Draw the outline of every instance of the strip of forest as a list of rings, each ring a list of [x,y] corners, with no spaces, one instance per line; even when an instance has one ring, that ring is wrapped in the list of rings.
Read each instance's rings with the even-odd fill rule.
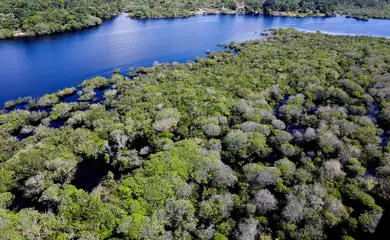
[[[228,14],[232,13],[259,14],[303,17],[308,16],[332,16],[336,14],[341,14],[363,20],[371,18],[390,18],[390,7],[389,0],[243,0],[239,1],[233,0],[163,0],[159,1],[151,0],[38,0],[18,0],[14,1],[0,0],[0,39],[24,36],[46,35],[56,33],[81,29],[100,25],[103,20],[119,14],[124,11],[129,12],[129,16],[135,18],[165,18],[188,17],[197,14]]]

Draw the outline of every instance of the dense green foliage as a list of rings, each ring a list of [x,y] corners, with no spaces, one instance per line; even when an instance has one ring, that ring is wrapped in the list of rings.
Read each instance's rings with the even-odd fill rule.
[[[309,14],[322,13],[331,15],[335,13],[352,16],[359,19],[378,18],[390,18],[390,2],[387,0],[268,0],[262,1],[251,0],[247,1],[245,6],[248,11],[262,11],[266,14],[274,14],[273,11],[282,12],[294,12],[304,14]]]
[[[390,19],[390,3],[388,0],[386,1],[366,1],[360,0],[362,1],[355,1],[354,4],[348,4],[348,2],[341,4],[340,3],[337,7],[337,12],[348,16],[354,16],[358,18],[377,18]]]
[[[187,17],[195,14],[198,10],[203,8],[218,9],[225,8],[235,10],[236,8],[236,0],[186,0],[182,1],[174,0],[165,0],[161,1],[147,0],[125,0],[127,7],[125,7],[131,11],[130,16],[138,18],[160,18],[164,17],[168,18],[179,17]]]
[[[86,27],[95,26],[101,24],[102,20],[118,14],[122,8],[122,0],[35,0],[17,0],[13,1],[5,0],[0,0],[0,39],[14,36],[14,30],[20,30],[29,36],[49,34],[53,33],[79,29]]]
[[[278,12],[292,12],[302,14],[302,16],[309,15],[314,15],[319,13],[326,14],[331,14],[338,13],[350,15],[359,18],[390,18],[390,5],[388,0],[244,0],[240,1],[228,0],[189,0],[185,1],[171,0],[156,1],[150,0],[125,0],[128,9],[131,11],[130,16],[140,18],[178,17],[186,17],[196,14],[197,10],[206,8],[219,10],[224,9],[236,10],[237,12],[250,13],[258,12],[273,15],[278,15]],[[204,12],[207,13],[219,13],[217,11]]]
[[[278,30],[265,39],[230,45],[238,54],[229,51],[212,53],[208,57],[184,64],[157,64],[152,68],[143,68],[131,73],[135,78],[131,80],[116,73],[109,79],[99,77],[85,81],[80,85],[79,102],[64,102],[63,97],[74,92],[74,87],[46,95],[36,101],[29,99],[29,110],[8,110],[0,115],[0,239],[148,239],[272,239],[311,239],[364,237],[374,232],[390,197],[390,145],[387,134],[390,129],[390,40],[380,38],[331,36],[318,33],[303,33],[293,30]],[[75,173],[82,162],[94,163],[111,170],[90,193],[74,184]],[[91,103],[97,90],[109,86],[101,103]],[[21,196],[30,200],[33,208],[14,208]],[[52,128],[52,123],[60,120],[66,122],[62,128]],[[91,176],[84,175],[85,181]]]
[[[247,9],[256,11],[260,11],[262,10],[266,13],[271,13],[273,11],[289,12],[287,11],[307,13],[310,12],[320,12],[325,13],[333,11],[335,7],[339,1],[335,0],[270,0],[260,1],[264,4],[254,4],[259,1],[250,0],[246,3]]]

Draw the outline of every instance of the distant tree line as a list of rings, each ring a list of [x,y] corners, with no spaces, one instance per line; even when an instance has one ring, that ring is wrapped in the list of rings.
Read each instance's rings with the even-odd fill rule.
[[[220,9],[225,8],[235,10],[237,7],[235,0],[181,0],[183,1],[176,0],[164,0],[160,1],[148,0],[125,0],[126,4],[128,10],[131,11],[130,16],[138,18],[160,18],[187,17],[195,14],[198,9],[206,8],[213,9]]]
[[[363,15],[368,17],[385,18],[390,18],[390,12],[385,11],[389,9],[389,0],[300,0],[244,0],[240,1],[228,0],[197,0],[193,1],[189,0],[180,1],[176,0],[164,0],[160,1],[146,0],[126,0],[126,4],[131,12],[130,16],[138,18],[184,17],[193,15],[198,8],[209,8],[220,9],[227,8],[233,10],[239,8],[242,12],[249,13],[259,12],[257,13],[271,14],[275,11],[282,12],[313,13],[330,13],[339,12],[345,14]]]
[[[276,12],[292,12],[304,14],[316,14],[320,13],[327,14],[340,13],[360,18],[390,18],[390,7],[389,0],[244,0],[240,1],[230,0],[162,0],[158,1],[152,0],[38,0],[34,1],[30,0],[18,0],[14,1],[0,0],[0,39],[13,37],[15,34],[29,36],[49,34],[79,29],[94,26],[101,24],[102,20],[118,14],[125,10],[130,12],[129,16],[136,18],[163,18],[188,17],[195,14],[201,9],[212,9],[211,13],[226,13],[230,10],[235,10],[242,13],[261,13],[273,15]]]
[[[345,13],[354,13],[354,11],[360,11],[364,14],[368,15],[368,17],[376,17],[380,18],[380,15],[374,14],[369,10],[375,9],[383,12],[383,8],[387,8],[390,1],[386,0],[261,0],[263,1],[255,0],[245,0],[245,6],[248,12],[255,11],[263,11],[266,15],[274,11],[279,11],[286,12],[288,11],[306,13],[311,12],[330,13],[335,11]],[[381,18],[390,18],[390,13],[387,14]],[[346,8],[350,10],[346,12],[341,10]]]
[[[54,33],[80,29],[101,24],[102,20],[119,14],[123,6],[122,0],[34,0],[18,0],[12,1],[4,0],[0,0],[0,39],[3,38],[11,37],[15,34],[14,30],[21,30],[28,36],[49,34]]]

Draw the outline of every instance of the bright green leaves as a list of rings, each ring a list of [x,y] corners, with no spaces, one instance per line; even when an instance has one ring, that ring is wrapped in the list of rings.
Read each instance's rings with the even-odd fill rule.
[[[164,228],[157,216],[152,218],[139,214],[134,214],[125,218],[118,227],[118,232],[123,234],[127,239],[160,239],[160,235],[164,230]]]
[[[5,114],[0,114],[0,131],[3,132],[3,131],[11,134],[20,129],[25,125],[27,125],[29,121],[30,113],[27,111],[18,110]]]
[[[94,234],[95,239],[96,238],[102,239],[111,235],[115,228],[118,226],[119,218],[123,217],[124,213],[120,208],[109,203],[104,203],[99,197],[94,194],[89,194],[82,190],[79,190],[72,185],[66,184],[62,185],[56,184],[47,189],[39,200],[58,209],[58,214],[64,222],[59,231],[65,233],[72,231],[78,236],[81,237],[86,234]]]
[[[201,155],[201,148],[191,140],[185,140],[178,143],[168,151],[161,152],[151,155],[149,160],[146,161],[143,168],[137,171],[134,176],[128,176],[123,179],[118,187],[120,196],[129,199],[134,197],[136,199],[145,199],[150,205],[155,207],[164,205],[166,200],[176,198],[180,189],[186,184],[185,181],[192,181],[198,183],[207,183],[217,170],[221,161],[211,154]]]
[[[14,172],[9,171],[4,169],[0,169],[0,192],[7,192],[16,182],[16,180],[14,176]]]
[[[86,80],[81,83],[81,87],[82,87],[84,91],[93,91],[94,89],[105,88],[109,86],[109,80],[102,77],[96,77],[88,80]]]
[[[41,97],[38,101],[38,105],[41,107],[50,107],[54,105],[59,101],[59,97],[55,93],[53,94],[47,94]]]

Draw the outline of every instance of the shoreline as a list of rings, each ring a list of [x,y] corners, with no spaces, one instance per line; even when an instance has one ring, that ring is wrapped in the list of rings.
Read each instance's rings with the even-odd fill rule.
[[[110,17],[102,19],[101,20],[100,22],[93,25],[85,26],[79,29],[72,29],[64,31],[53,32],[49,34],[36,35],[29,35],[28,32],[21,29],[17,29],[13,30],[14,33],[12,37],[4,38],[0,38],[0,42],[2,40],[10,40],[19,38],[34,37],[44,36],[48,36],[65,33],[75,32],[84,30],[100,26],[101,25],[107,20],[111,20],[111,19],[121,15],[122,14],[126,13],[125,12],[121,12],[121,13],[114,15],[113,15]]]
[[[55,94],[62,90],[72,88],[77,88],[77,90],[80,90],[79,84],[86,80],[88,80],[88,78],[82,79],[78,85],[74,85],[66,87],[63,89],[59,89],[55,91],[43,94],[39,96],[30,96],[32,95],[24,96],[20,96],[15,99],[10,99],[3,103],[0,102],[0,111],[7,111],[20,110],[24,109],[25,105],[28,104],[28,100],[31,99],[37,100],[42,97],[48,94],[50,95]],[[297,28],[291,28],[297,31],[306,34],[315,34],[318,32],[322,34],[337,37],[356,37],[379,38],[383,38],[390,41],[390,37],[379,36],[359,34],[354,34],[338,33],[319,31],[310,31]],[[246,40],[242,42],[234,42],[237,44],[241,44],[246,42],[257,41],[265,38],[266,37],[272,37],[272,35],[264,34],[265,31],[272,31],[272,29],[267,29],[263,31],[255,31],[259,36],[258,38]],[[223,52],[227,50],[231,50],[234,49],[226,45],[227,46],[220,45],[224,49],[214,51],[209,53],[205,56],[201,57],[196,55],[195,58],[186,61],[191,61],[195,62],[197,58],[205,59],[209,58],[209,55],[216,52]],[[151,66],[141,67],[134,68],[133,71],[136,72],[140,69],[152,69],[156,67],[152,65]],[[17,103],[12,106],[8,108],[4,106],[8,102],[17,102]],[[90,79],[94,78],[99,77],[109,78],[109,76],[99,75],[95,75],[89,78]],[[168,64],[172,66],[173,62],[161,62],[155,61],[160,65],[164,64]],[[123,74],[125,73],[119,73],[128,79],[130,79],[133,77]],[[66,97],[78,95],[76,90],[72,95]],[[290,28],[279,28],[282,29],[287,30]],[[178,64],[186,64],[184,62]],[[64,102],[63,99],[59,102]],[[21,109],[20,106],[24,106]],[[18,101],[23,101],[19,103]]]
[[[279,11],[274,11],[268,14],[263,14],[265,13],[260,11],[250,12],[244,11],[242,7],[237,10],[227,9],[218,10],[220,9],[202,9],[195,11],[191,12],[191,14],[187,16],[175,16],[171,17],[167,16],[156,16],[134,17],[129,15],[129,12],[127,12],[129,18],[138,19],[167,19],[184,18],[188,18],[193,16],[202,15],[261,15],[265,16],[286,17],[295,18],[316,17],[326,17],[343,16],[347,18],[351,18],[363,21],[367,21],[371,19],[375,19],[390,20],[390,18],[369,17],[365,15],[357,15],[337,12],[337,11],[329,13],[304,13],[288,11],[287,12]]]
[[[9,38],[0,39],[0,41],[3,40],[10,40],[20,38],[34,37],[47,36],[52,36],[58,34],[68,33],[80,31],[85,30],[96,27],[100,26],[106,20],[112,19],[111,18],[103,20],[100,24],[98,24],[84,27],[80,29],[67,30],[62,32],[54,32],[49,34],[35,35],[30,35],[25,31],[18,29],[19,30],[14,30],[14,34],[13,37]],[[120,15],[115,15],[117,16],[112,16],[115,17]]]
[[[265,13],[259,11],[251,12],[240,11],[228,9],[226,9],[226,11],[215,9],[207,9],[205,10],[198,10],[191,13],[191,15],[185,16],[176,16],[172,17],[164,16],[157,16],[141,17],[137,17],[129,16],[129,13],[127,13],[129,18],[136,19],[173,19],[188,18],[193,16],[202,15],[258,15],[269,16],[290,17],[328,17],[330,16],[322,13],[316,13],[314,14],[308,13],[288,12],[279,12],[275,11],[270,14],[263,14]],[[330,15],[333,16],[337,16],[337,14],[333,14],[335,15]]]
[[[112,17],[116,17],[121,15],[126,14],[128,18],[144,20],[145,19],[173,19],[188,18],[193,16],[204,15],[204,16],[209,15],[259,15],[277,17],[299,18],[316,17],[328,17],[343,16],[346,18],[351,18],[362,21],[368,21],[371,19],[375,19],[390,20],[390,19],[386,18],[377,18],[371,17],[371,18],[359,16],[355,16],[351,14],[341,14],[335,13],[330,15],[323,13],[309,13],[287,12],[283,12],[275,11],[267,15],[262,12],[247,12],[236,10],[226,9],[226,11],[215,9],[203,9],[195,11],[192,15],[186,16],[164,17],[163,16],[159,17],[133,17],[129,16],[129,12],[123,12],[119,14]],[[50,34],[38,35],[29,35],[24,31],[19,29],[14,31],[13,37],[0,39],[0,40],[21,38],[28,37],[45,36],[59,34],[67,32],[73,32],[100,26],[104,21],[112,18],[102,20],[102,23],[97,25],[84,27],[85,28],[71,30],[63,32],[55,32]]]

